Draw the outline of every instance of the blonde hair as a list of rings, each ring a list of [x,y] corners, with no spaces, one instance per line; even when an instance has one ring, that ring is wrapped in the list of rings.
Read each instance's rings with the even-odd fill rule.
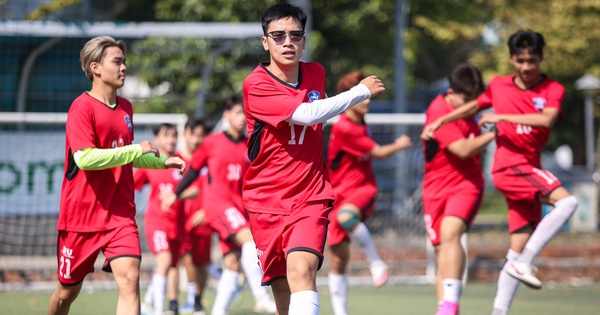
[[[84,46],[80,53],[80,60],[82,68],[89,80],[93,82],[93,74],[91,70],[91,63],[95,62],[99,63],[105,55],[106,48],[111,47],[117,47],[121,49],[124,55],[126,52],[126,44],[121,40],[116,40],[109,36],[98,36],[88,41]]]

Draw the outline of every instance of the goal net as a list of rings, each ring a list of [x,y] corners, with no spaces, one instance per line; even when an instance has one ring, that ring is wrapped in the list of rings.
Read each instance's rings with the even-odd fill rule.
[[[0,151],[0,267],[0,290],[15,289],[35,289],[52,287],[56,277],[56,223],[59,210],[60,190],[63,178],[64,156],[64,127],[66,114],[38,113],[0,113],[0,141],[4,149]],[[382,257],[391,266],[391,282],[428,282],[427,270],[426,241],[422,220],[421,189],[424,168],[421,142],[419,137],[424,119],[423,114],[368,114],[367,119],[374,139],[380,144],[392,143],[402,133],[412,138],[413,146],[396,154],[390,159],[373,161],[379,188],[375,214],[366,223],[372,233]],[[135,114],[135,142],[153,139],[151,127],[164,122],[177,125],[181,136],[187,117],[181,114]],[[353,245],[349,273],[352,284],[369,283],[367,262],[357,248]],[[138,213],[137,218],[144,257],[141,269],[151,271],[153,260],[146,247],[143,223],[147,196],[143,192],[136,195]],[[104,258],[100,255],[95,273],[86,278],[86,284],[97,282],[96,286],[113,279],[99,270]],[[329,268],[327,254],[325,263],[319,275],[321,285]],[[326,125],[323,147],[327,147],[330,125]]]

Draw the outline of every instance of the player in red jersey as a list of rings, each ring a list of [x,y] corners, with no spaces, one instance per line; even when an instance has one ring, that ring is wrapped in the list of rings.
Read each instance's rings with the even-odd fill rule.
[[[494,139],[495,133],[489,132],[482,134],[474,118],[470,117],[447,123],[434,132],[435,138],[423,142],[425,161],[425,172],[422,194],[425,226],[428,236],[436,251],[437,257],[437,295],[440,307],[435,315],[455,315],[459,313],[459,301],[462,289],[462,275],[464,271],[466,254],[460,242],[461,235],[467,232],[480,208],[484,189],[484,181],[481,169],[480,152]],[[477,98],[485,88],[479,70],[470,64],[462,64],[455,67],[448,77],[449,87],[445,94],[437,96],[427,108],[425,125]]]
[[[194,153],[189,170],[178,187],[174,194],[169,195],[163,202],[164,206],[170,205],[198,176],[201,169],[208,167],[207,181],[203,193],[203,205],[206,212],[206,224],[218,233],[223,257],[224,269],[218,285],[216,298],[210,314],[218,315],[225,314],[233,298],[238,291],[237,282],[242,268],[246,276],[255,300],[255,311],[261,312],[276,313],[275,305],[266,288],[261,286],[262,273],[258,265],[256,249],[247,219],[247,214],[242,203],[242,179],[248,167],[247,144],[244,132],[246,121],[241,95],[232,95],[224,101],[225,109],[223,117],[229,124],[228,131],[215,133],[205,137],[201,145]]]
[[[277,305],[278,315],[295,314],[309,315],[318,313],[319,303],[316,285],[316,273],[322,263],[328,223],[328,217],[334,197],[324,159],[322,144],[322,123],[358,103],[384,91],[384,85],[376,76],[369,76],[353,89],[325,100],[325,72],[321,64],[300,62],[306,39],[304,33],[307,15],[301,8],[286,2],[269,7],[262,15],[261,20],[264,35],[262,39],[263,48],[270,53],[270,61],[259,65],[243,82],[244,100],[250,138],[248,152],[251,162],[243,183],[244,206],[249,212],[251,226],[263,272],[263,284],[272,286]]]
[[[375,201],[377,193],[377,184],[372,167],[371,158],[384,159],[405,148],[409,147],[413,144],[408,137],[404,135],[396,139],[393,143],[381,146],[372,139],[370,130],[365,120],[365,116],[369,110],[370,98],[347,110],[339,116],[339,120],[332,126],[328,152],[328,165],[336,200],[329,216],[330,221],[327,239],[331,249],[331,270],[329,274],[329,286],[334,314],[341,315],[347,314],[348,281],[346,270],[350,255],[349,242],[351,240],[358,244],[368,260],[374,285],[379,287],[385,284],[389,278],[388,267],[381,259],[367,227],[363,222],[371,216],[375,209]],[[361,72],[357,71],[342,76],[336,86],[336,94],[350,90],[366,77]]]
[[[540,34],[529,30],[520,30],[511,36],[508,42],[511,62],[517,73],[513,75],[493,78],[486,90],[479,98],[440,118],[426,127],[423,133],[424,138],[432,137],[432,132],[447,122],[472,115],[486,108],[494,107],[494,114],[483,114],[479,124],[495,123],[498,131],[496,138],[497,149],[495,155],[492,171],[494,186],[507,197],[510,238],[510,248],[507,255],[507,260],[500,273],[497,293],[494,303],[494,314],[508,314],[517,289],[519,280],[532,288],[541,289],[541,281],[534,276],[532,263],[534,258],[574,213],[578,203],[577,199],[564,188],[559,180],[546,170],[542,169],[540,160],[541,150],[548,139],[551,127],[559,115],[561,103],[565,92],[563,85],[538,72],[543,58],[544,37]],[[553,205],[552,211],[542,218],[541,213],[541,204]]]
[[[149,199],[144,218],[147,243],[150,250],[155,256],[155,266],[153,275],[144,299],[145,304],[151,304],[154,312],[162,314],[164,310],[165,290],[168,286],[169,312],[176,315],[178,310],[177,295],[177,286],[167,285],[167,272],[178,265],[181,245],[183,238],[183,228],[180,221],[183,214],[183,206],[181,202],[173,204],[166,212],[161,210],[161,195],[173,192],[183,176],[174,170],[158,170],[136,169],[134,173],[134,183],[136,190],[141,190],[145,184],[149,184],[151,188]],[[165,123],[154,127],[154,143],[157,147],[161,156],[176,156],[177,132],[175,125]]]
[[[202,294],[207,282],[208,274],[208,267],[211,262],[211,238],[213,230],[209,226],[205,224],[205,213],[202,202],[203,200],[202,195],[195,198],[184,200],[184,227],[185,233],[182,248],[182,255],[181,260],[186,270],[188,280],[187,291],[187,302],[179,309],[183,312],[189,310],[193,311],[194,315],[201,315],[204,310],[202,303]],[[185,126],[184,133],[185,147],[178,154],[183,158],[187,165],[191,164],[193,154],[203,141],[204,137],[210,133],[211,129],[206,121],[200,118],[189,119]],[[202,186],[206,181],[206,176],[201,176],[192,184],[201,195],[203,189]],[[178,279],[179,275],[176,269],[170,270],[169,279]]]
[[[86,274],[94,271],[94,263],[101,250],[106,258],[103,270],[113,272],[119,292],[116,314],[138,314],[140,310],[139,285],[139,272],[141,253],[135,217],[133,167],[148,168],[176,168],[182,173],[186,165],[179,157],[158,157],[158,149],[147,141],[133,145],[133,110],[130,102],[116,95],[117,90],[123,86],[126,72],[125,59],[126,48],[124,43],[107,36],[99,36],[88,41],[80,52],[81,65],[92,85],[92,89],[75,99],[69,110],[66,127],[65,179],[62,185],[60,210],[57,227],[58,233],[58,284],[49,301],[48,314],[68,314],[71,305],[80,292]]]

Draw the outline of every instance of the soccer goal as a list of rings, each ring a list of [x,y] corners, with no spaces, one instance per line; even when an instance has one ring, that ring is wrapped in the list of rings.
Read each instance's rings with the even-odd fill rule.
[[[65,113],[0,113],[0,141],[4,148],[0,153],[0,267],[0,290],[26,289],[31,290],[52,288],[56,277],[56,222],[59,210],[60,190],[63,178]],[[376,210],[372,218],[367,222],[383,259],[390,265],[391,283],[431,283],[432,260],[426,254],[427,242],[422,221],[421,184],[424,172],[422,146],[419,138],[425,118],[423,114],[368,114],[366,118],[375,140],[380,144],[392,143],[396,137],[405,134],[411,138],[413,146],[388,159],[373,161],[379,187]],[[187,117],[182,114],[134,114],[135,142],[152,139],[152,127],[161,123],[170,123],[176,125],[181,136]],[[370,284],[368,265],[357,248],[353,246],[349,270],[351,284]],[[153,261],[146,247],[142,218],[145,211],[147,197],[143,193],[136,195],[138,214],[137,219],[140,229],[140,240],[145,254],[142,269],[151,270]],[[86,285],[101,288],[106,285],[114,285],[110,278],[105,278],[99,268],[104,258],[100,257],[94,274],[86,278]],[[325,274],[329,270],[327,256],[319,278],[319,284],[326,284]],[[325,127],[324,149],[327,147],[330,124]]]

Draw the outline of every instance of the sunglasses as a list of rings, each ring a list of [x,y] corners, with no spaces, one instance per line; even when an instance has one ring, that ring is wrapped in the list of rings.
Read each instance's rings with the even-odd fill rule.
[[[284,31],[274,31],[267,33],[267,36],[270,36],[276,44],[282,44],[284,43],[287,36],[289,36],[292,43],[298,43],[304,39],[304,36],[305,32],[303,31],[298,30],[296,31],[290,31],[289,34]]]

